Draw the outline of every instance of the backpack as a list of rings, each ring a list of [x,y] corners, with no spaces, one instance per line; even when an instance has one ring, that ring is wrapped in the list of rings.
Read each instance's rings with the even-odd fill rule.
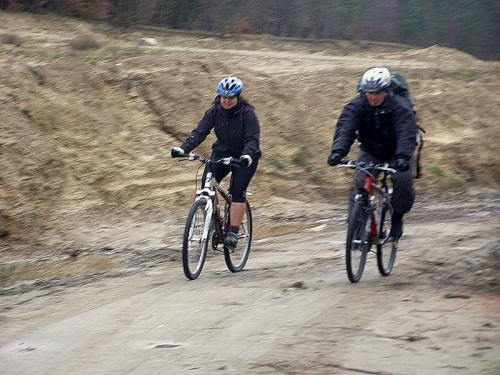
[[[416,117],[416,112],[417,114],[415,103],[408,86],[405,76],[399,73],[391,73],[391,82],[388,88],[394,92],[394,93],[403,97],[410,103]],[[426,133],[425,129],[420,126],[417,121],[417,129],[418,129],[416,142],[417,148],[416,146],[415,169],[415,178],[417,179],[422,176],[421,169],[421,156],[423,145],[424,145],[423,134]]]
[[[391,73],[391,82],[389,86],[389,90],[391,90],[397,95],[404,97],[410,104],[416,117],[416,112],[417,114],[415,103],[409,89],[408,84],[404,75],[399,73]],[[423,135],[426,131],[417,122],[417,127],[418,131],[417,134],[416,145],[415,170],[415,178],[417,179],[422,176],[421,169],[421,157],[422,149],[424,144]],[[361,79],[356,86],[359,92]]]

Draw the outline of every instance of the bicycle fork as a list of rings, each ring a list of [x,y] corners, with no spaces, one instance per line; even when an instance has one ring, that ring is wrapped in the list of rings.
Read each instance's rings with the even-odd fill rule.
[[[381,245],[385,242],[386,238],[380,238],[380,235],[382,223],[382,208],[380,204],[375,204],[375,197],[372,196],[368,204],[369,209],[368,219],[366,223],[365,229],[365,233],[369,233],[373,244]]]
[[[218,187],[212,185],[212,171],[209,171],[206,176],[206,179],[204,184],[204,188],[197,190],[195,196],[195,201],[199,200],[203,200],[205,203],[205,209],[204,207],[205,215],[205,219],[202,237],[200,242],[207,241],[209,235],[213,212],[214,209],[215,191],[212,187]]]
[[[205,203],[205,209],[204,207],[205,214],[205,218],[203,230],[202,235],[200,242],[208,241],[207,240],[210,232],[210,228],[213,212],[213,203],[211,198],[210,200],[210,197],[202,195],[198,195],[195,200],[203,200]],[[189,238],[192,238],[192,234],[195,229],[192,225],[190,231]]]

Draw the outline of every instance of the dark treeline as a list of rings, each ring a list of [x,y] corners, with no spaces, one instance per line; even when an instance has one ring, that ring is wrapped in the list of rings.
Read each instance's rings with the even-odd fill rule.
[[[53,11],[67,15],[105,21],[121,26],[154,25],[178,29],[201,30],[222,33],[264,33],[278,36],[327,39],[371,40],[404,43],[425,47],[436,44],[463,50],[481,58],[500,59],[500,1],[496,0],[251,0],[42,0],[0,0],[3,9],[9,9],[34,12]]]

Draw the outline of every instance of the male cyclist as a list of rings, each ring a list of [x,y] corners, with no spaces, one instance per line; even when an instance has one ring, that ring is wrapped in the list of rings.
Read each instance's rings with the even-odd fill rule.
[[[407,100],[400,96],[393,93],[389,88],[391,77],[388,69],[382,67],[370,69],[364,73],[358,85],[359,95],[350,101],[344,108],[338,120],[330,155],[327,161],[329,165],[335,166],[347,155],[356,138],[360,142],[360,151],[357,160],[363,162],[383,163],[387,162],[398,171],[391,176],[393,184],[393,195],[392,202],[393,208],[392,225],[389,237],[396,241],[403,235],[403,216],[412,209],[415,198],[412,169],[413,161],[413,154],[416,146],[417,128],[414,112]],[[364,182],[364,173],[358,173],[354,180],[354,184],[349,195],[349,212],[353,206],[355,196]]]

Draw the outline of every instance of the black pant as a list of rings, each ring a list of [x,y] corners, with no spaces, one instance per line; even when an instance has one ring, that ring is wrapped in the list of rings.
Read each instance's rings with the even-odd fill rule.
[[[413,158],[409,161],[410,167],[408,171],[404,172],[397,172],[391,175],[391,178],[393,186],[392,206],[396,215],[402,216],[411,210],[415,200],[415,193],[413,185]],[[349,213],[354,205],[354,199],[359,190],[364,184],[364,179],[367,175],[362,172],[358,172],[355,177],[353,186],[350,191],[349,198]],[[394,159],[387,160],[377,157],[365,151],[360,150],[360,153],[357,160],[366,163],[372,162],[376,164],[387,162],[394,162]]]
[[[233,202],[245,202],[246,191],[251,180],[255,173],[256,172],[259,160],[258,159],[254,159],[249,167],[245,166],[241,166],[238,168],[231,167],[223,164],[215,164],[207,165],[203,174],[202,181],[204,182],[209,169],[211,166],[216,181],[220,183],[224,177],[226,177],[232,170],[232,180],[230,192]],[[223,156],[216,156],[212,155],[211,159],[217,159]]]

